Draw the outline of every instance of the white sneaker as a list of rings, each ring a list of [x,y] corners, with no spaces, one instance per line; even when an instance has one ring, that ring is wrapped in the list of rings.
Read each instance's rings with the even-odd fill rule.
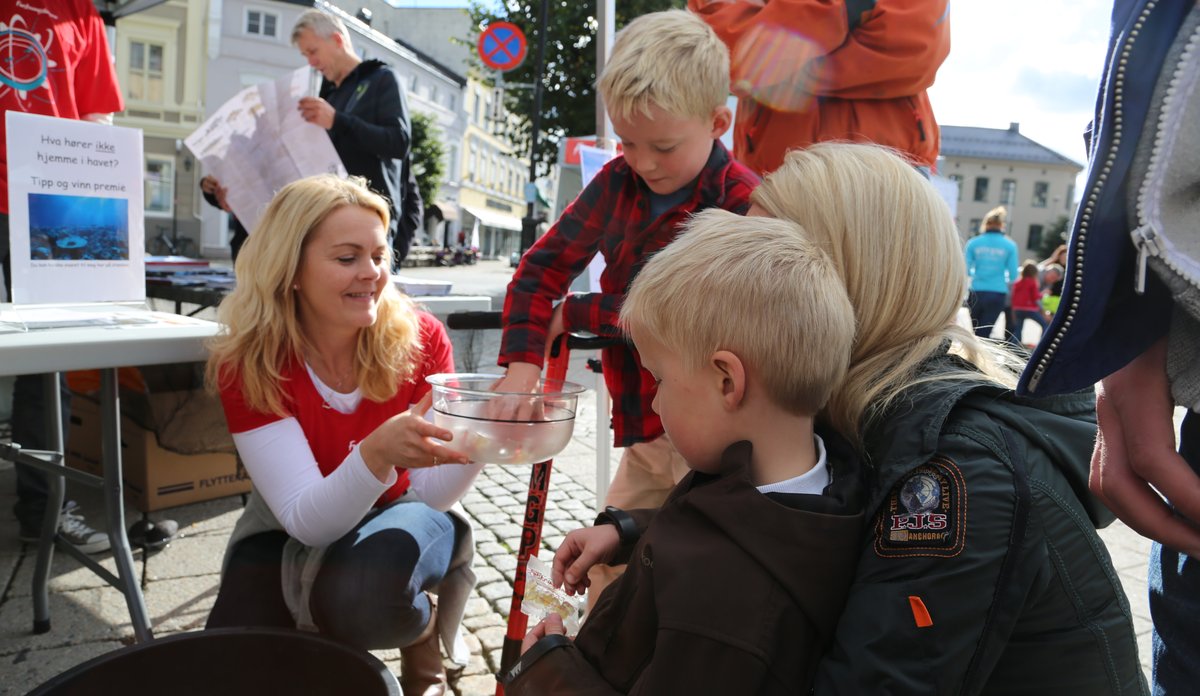
[[[60,516],[59,535],[84,553],[91,554],[101,553],[110,549],[110,540],[106,533],[95,530],[87,524],[74,501],[70,501],[64,507]]]

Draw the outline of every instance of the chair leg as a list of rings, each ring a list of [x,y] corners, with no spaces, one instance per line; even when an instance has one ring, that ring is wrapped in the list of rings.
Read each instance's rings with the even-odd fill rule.
[[[427,593],[432,607],[428,624],[413,644],[401,649],[401,668],[400,683],[404,696],[442,696],[447,693],[447,676],[444,668],[437,626],[437,597]]]

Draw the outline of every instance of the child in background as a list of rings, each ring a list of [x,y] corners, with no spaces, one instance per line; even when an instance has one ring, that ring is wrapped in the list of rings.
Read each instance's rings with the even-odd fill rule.
[[[557,221],[525,254],[509,286],[503,312],[503,333],[498,363],[508,368],[496,391],[527,392],[536,386],[548,347],[561,332],[585,331],[604,336],[621,336],[616,320],[625,292],[644,261],[676,238],[681,223],[697,211],[716,207],[743,214],[758,176],[734,160],[718,139],[730,126],[732,115],[727,105],[729,62],[728,49],[701,19],[681,9],[648,14],[637,18],[618,34],[611,57],[597,85],[624,151],[601,170]],[[657,508],[688,468],[666,435],[659,418],[651,409],[656,385],[632,346],[622,343],[602,350],[603,374],[612,397],[615,446],[625,448],[605,503],[628,508]],[[598,293],[566,294],[570,285],[598,252],[606,262]],[[590,602],[620,570],[604,568],[594,578]]]
[[[1041,292],[1038,279],[1039,273],[1038,265],[1033,260],[1028,260],[1023,263],[1020,278],[1014,283],[1012,295],[1012,306],[1015,320],[1012,332],[1020,344],[1024,344],[1020,337],[1026,320],[1032,320],[1040,326],[1043,332],[1048,328],[1049,323],[1043,312],[1041,300]]]
[[[557,613],[536,626],[525,639],[523,657],[505,677],[507,694],[808,694],[818,658],[828,646],[851,583],[863,530],[859,463],[846,442],[831,433],[814,431],[814,418],[845,375],[855,331],[854,311],[831,261],[793,222],[710,210],[695,216],[678,240],[650,259],[628,292],[620,316],[645,365],[659,381],[654,407],[691,470],[657,512],[607,509],[594,526],[569,533],[554,558],[552,578],[569,592],[583,591],[592,564],[634,559],[626,573],[604,592],[574,643],[566,637]]]

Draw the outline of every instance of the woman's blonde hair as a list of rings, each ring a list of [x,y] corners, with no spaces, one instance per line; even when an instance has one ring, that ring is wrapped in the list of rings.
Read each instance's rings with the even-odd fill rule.
[[[1003,228],[1007,215],[1006,209],[1001,205],[989,211],[985,216],[984,220],[985,228]]]
[[[956,322],[968,283],[961,243],[948,208],[931,184],[895,152],[879,146],[847,143],[824,143],[787,153],[783,165],[768,176],[752,195],[752,202],[773,216],[795,221],[832,259],[854,308],[858,328],[846,378],[832,396],[824,416],[843,434],[856,439],[873,415],[883,412],[904,389],[922,381],[961,378],[987,380],[1009,387],[1016,385],[1016,359],[997,345],[979,339]],[[941,351],[948,340],[955,351],[977,368],[918,374],[921,363]]]
[[[717,208],[694,215],[673,243],[652,257],[635,278],[621,306],[620,323],[635,340],[649,339],[670,349],[688,369],[698,369],[719,349],[736,354],[759,379],[773,404],[792,413],[814,416],[824,407],[836,385],[844,378],[855,330],[853,309],[829,258],[792,221],[762,217],[745,217]]]
[[[311,234],[333,211],[345,206],[358,206],[378,216],[386,230],[390,218],[386,201],[368,189],[365,180],[357,177],[344,180],[332,175],[317,175],[288,184],[276,194],[244,246],[235,267],[237,285],[218,307],[218,320],[223,327],[210,343],[206,377],[210,388],[217,389],[239,379],[248,406],[253,410],[286,415],[281,386],[283,369],[289,361],[301,358],[311,345],[300,326],[297,296],[293,288]],[[359,332],[355,357],[355,380],[366,398],[382,402],[395,395],[401,382],[412,374],[421,354],[419,323],[412,302],[388,282],[379,295],[377,321]],[[391,268],[391,251],[385,248],[385,268]]]
[[[651,107],[656,106],[674,117],[707,119],[725,102],[729,92],[730,62],[728,49],[712,29],[700,18],[685,10],[667,10],[642,15],[631,22],[617,34],[611,54],[597,85],[609,115],[618,118],[628,118],[636,113],[648,116]]]

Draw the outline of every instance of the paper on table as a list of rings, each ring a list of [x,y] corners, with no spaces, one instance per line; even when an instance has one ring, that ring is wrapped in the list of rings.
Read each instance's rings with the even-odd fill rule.
[[[246,229],[253,232],[264,209],[276,191],[295,180],[320,173],[334,173],[345,177],[346,172],[325,130],[303,120],[297,108],[298,99],[310,95],[312,69],[306,66],[289,73],[275,81],[246,88],[230,99],[184,141],[204,166],[228,191],[227,200],[234,213]]]
[[[87,309],[76,309],[69,307],[28,305],[20,306],[6,305],[0,308],[0,333],[10,333],[17,331],[91,326],[169,325],[202,325],[208,322],[191,317],[166,312],[150,311],[134,306],[122,308],[118,305],[100,303],[93,305],[80,305]]]
[[[79,326],[95,326],[152,323],[156,320],[142,313],[138,314],[116,311],[80,311],[62,308],[25,306],[19,310],[13,309],[0,311],[0,323],[22,325],[29,329],[61,328]]]

